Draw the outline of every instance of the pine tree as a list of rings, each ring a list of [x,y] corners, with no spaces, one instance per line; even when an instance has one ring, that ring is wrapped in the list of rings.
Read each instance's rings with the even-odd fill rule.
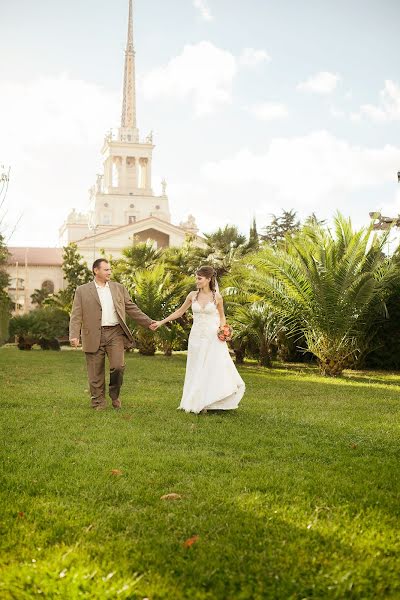
[[[256,219],[257,218],[253,217],[253,221],[251,227],[250,225],[249,238],[247,245],[247,250],[250,251],[255,251],[259,249],[259,235],[257,230]]]
[[[277,246],[284,241],[287,235],[290,235],[296,232],[300,229],[300,222],[297,217],[297,213],[292,209],[288,211],[283,209],[280,217],[273,214],[270,224],[264,228],[264,232],[261,238],[272,246]]]

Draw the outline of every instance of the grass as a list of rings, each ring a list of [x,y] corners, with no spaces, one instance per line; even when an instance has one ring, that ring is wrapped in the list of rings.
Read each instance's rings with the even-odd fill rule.
[[[182,354],[171,358],[128,355],[122,411],[93,412],[89,409],[84,358],[81,352],[25,352],[3,347],[0,352],[2,482],[0,500],[0,598],[21,600],[40,597],[48,599],[208,599],[219,600],[400,598],[399,523],[399,375],[368,372],[347,373],[340,379],[322,379],[313,368],[290,366],[269,370],[250,365],[240,369],[248,388],[239,410],[228,414],[187,415],[178,411],[186,358]],[[162,494],[179,493],[179,500],[160,500]]]

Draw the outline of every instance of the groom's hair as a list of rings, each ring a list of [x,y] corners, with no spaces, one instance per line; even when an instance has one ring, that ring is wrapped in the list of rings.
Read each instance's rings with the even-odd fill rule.
[[[97,268],[99,268],[102,262],[109,264],[109,262],[107,259],[103,258],[100,258],[95,260],[92,266],[92,270],[93,274],[95,274],[94,270]]]

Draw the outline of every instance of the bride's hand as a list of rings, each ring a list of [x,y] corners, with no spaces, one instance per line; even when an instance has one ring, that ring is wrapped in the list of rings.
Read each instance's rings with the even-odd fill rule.
[[[155,331],[163,325],[163,322],[161,321],[155,321],[152,325],[151,327],[153,331]]]

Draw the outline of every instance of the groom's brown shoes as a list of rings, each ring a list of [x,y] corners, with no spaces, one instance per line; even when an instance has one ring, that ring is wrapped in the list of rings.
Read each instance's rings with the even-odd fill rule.
[[[117,409],[121,409],[121,401],[118,399],[114,400],[112,400],[112,404],[113,408]]]

